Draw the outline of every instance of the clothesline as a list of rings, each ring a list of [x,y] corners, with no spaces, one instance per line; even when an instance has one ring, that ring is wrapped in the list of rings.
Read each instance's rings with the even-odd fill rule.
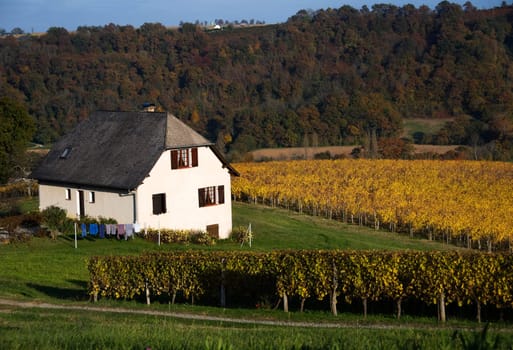
[[[99,238],[114,237],[114,236],[118,239],[124,238],[126,241],[129,237],[133,238],[135,233],[139,233],[141,229],[140,224],[136,223],[132,224],[101,224],[93,223],[89,224],[83,223],[80,224],[81,232],[81,236],[84,238],[88,236],[88,235]]]

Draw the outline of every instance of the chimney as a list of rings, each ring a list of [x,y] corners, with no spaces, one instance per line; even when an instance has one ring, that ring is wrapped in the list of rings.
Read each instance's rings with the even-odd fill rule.
[[[156,105],[152,103],[144,103],[143,106],[143,111],[146,112],[155,112],[156,110]]]

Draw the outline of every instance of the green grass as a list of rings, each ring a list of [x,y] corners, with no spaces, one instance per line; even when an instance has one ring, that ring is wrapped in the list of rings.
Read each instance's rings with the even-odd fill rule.
[[[426,134],[433,135],[437,133],[447,122],[452,119],[435,119],[413,118],[407,118],[403,120],[404,135],[412,138],[415,132],[422,132]]]
[[[33,197],[28,199],[26,198],[19,199],[21,198],[4,199],[0,200],[0,217],[8,216],[14,214],[25,213],[33,211],[38,211],[39,202],[38,201],[38,197]]]
[[[420,239],[411,239],[407,236],[382,230],[377,231],[366,227],[347,224],[332,220],[301,214],[283,209],[271,208],[263,206],[242,203],[238,202],[233,204],[234,212],[233,223],[234,227],[241,226],[247,227],[250,222],[254,233],[253,249],[263,250],[278,249],[374,249],[397,250],[403,249],[422,250],[440,250],[455,249],[455,247],[437,242]]]
[[[159,316],[79,311],[71,313],[59,310],[14,309],[6,307],[0,307],[0,339],[2,343],[2,349],[30,348],[45,349],[147,349],[224,349],[381,349],[385,348],[398,349],[419,348],[442,349],[454,349],[459,344],[451,340],[451,330],[444,330],[372,329],[355,327],[351,328],[315,328],[257,325],[232,324],[216,321],[183,320]]]
[[[2,349],[36,348],[41,349],[144,349],[149,346],[154,349],[361,349],[458,348],[460,343],[451,339],[453,327],[475,327],[475,323],[455,319],[442,327],[437,326],[435,317],[413,317],[414,310],[404,310],[405,315],[399,322],[391,315],[369,315],[365,321],[360,313],[350,312],[341,304],[339,317],[330,315],[328,303],[324,311],[309,310],[310,304],[306,305],[307,312],[284,312],[268,308],[243,309],[181,304],[173,305],[155,302],[148,306],[139,301],[102,300],[93,305],[86,294],[88,277],[86,262],[89,256],[139,254],[146,251],[181,249],[219,249],[240,250],[307,249],[450,249],[450,246],[390,233],[299,214],[285,210],[234,202],[234,226],[246,226],[251,223],[254,234],[252,247],[225,240],[212,247],[173,245],[157,245],[139,238],[130,241],[107,239],[79,239],[77,250],[71,232],[56,239],[34,238],[29,242],[0,246],[0,298],[15,300],[85,307],[90,306],[115,309],[167,311],[183,314],[211,315],[238,319],[273,320],[284,322],[308,322],[326,326],[317,328],[278,325],[242,324],[220,321],[185,320],[159,315],[148,315],[76,310],[58,310],[47,308],[28,308],[0,305],[0,341]],[[513,342],[513,335],[504,326],[492,329],[492,335],[501,332],[505,344]],[[464,336],[473,337],[472,333],[465,331]],[[292,311],[298,309],[291,300]]]
[[[33,298],[45,300],[57,298],[70,300],[83,299],[88,279],[86,262],[91,255],[116,255],[139,254],[147,251],[196,249],[251,250],[267,251],[274,249],[416,249],[420,250],[437,249],[453,249],[452,246],[420,239],[413,239],[394,233],[379,231],[316,217],[307,216],[281,209],[277,209],[241,203],[234,203],[234,226],[246,226],[251,223],[254,236],[251,249],[247,244],[242,246],[229,240],[223,241],[212,247],[190,245],[168,244],[159,246],[154,243],[138,238],[129,241],[110,239],[78,239],[76,250],[73,233],[69,233],[54,240],[46,238],[33,238],[30,242],[0,246],[0,260],[2,264],[0,271],[0,297],[21,298]]]
[[[161,315],[149,315],[118,312],[76,310],[72,311],[40,308],[19,308],[1,305],[0,310],[0,340],[4,349],[148,349],[344,349],[488,349],[484,347],[467,347],[473,340],[476,345],[499,340],[494,349],[507,349],[513,338],[512,332],[488,332],[484,342],[479,337],[480,331],[466,330],[458,331],[461,336],[453,337],[454,331],[448,328],[427,327],[422,329],[403,327],[391,328],[361,324],[342,324],[338,327],[295,327],[284,325],[245,324],[220,321],[187,320]]]

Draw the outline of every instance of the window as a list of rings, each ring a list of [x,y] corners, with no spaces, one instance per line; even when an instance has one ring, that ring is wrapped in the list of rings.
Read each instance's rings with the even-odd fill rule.
[[[199,207],[211,206],[212,205],[224,204],[225,199],[224,196],[224,186],[211,186],[207,187],[198,189]]]
[[[65,192],[65,199],[67,200],[71,200],[71,189],[66,189]]]
[[[69,154],[71,153],[72,147],[66,147],[63,151],[60,156],[60,159],[64,159],[68,158]]]
[[[171,169],[178,169],[194,167],[198,167],[198,152],[197,148],[183,148],[185,149],[171,150]]]
[[[166,207],[166,197],[165,193],[161,193],[159,194],[155,194],[152,196],[153,210],[153,214],[156,215],[162,214],[167,212]]]
[[[93,191],[89,192],[89,203],[95,203],[95,192],[91,192]]]

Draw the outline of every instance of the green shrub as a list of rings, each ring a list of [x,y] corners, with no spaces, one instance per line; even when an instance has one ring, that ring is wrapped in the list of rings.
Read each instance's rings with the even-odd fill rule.
[[[189,243],[205,245],[214,245],[216,242],[214,238],[210,236],[207,232],[199,230],[190,230],[168,229],[160,229],[160,243],[170,243],[189,244]],[[151,241],[156,242],[159,240],[159,230],[152,229],[148,229],[144,238]]]
[[[42,218],[42,223],[47,226],[50,230],[62,232],[64,230],[67,217],[65,210],[54,206],[52,206],[45,209],[41,212]]]
[[[204,231],[191,231],[189,235],[190,241],[191,243],[200,245],[204,245],[208,246],[215,245],[216,241],[215,239],[206,232]]]
[[[243,243],[248,243],[252,238],[253,234],[248,227],[243,226],[239,226],[239,227],[233,229],[230,234],[230,239],[234,241],[242,244]]]

